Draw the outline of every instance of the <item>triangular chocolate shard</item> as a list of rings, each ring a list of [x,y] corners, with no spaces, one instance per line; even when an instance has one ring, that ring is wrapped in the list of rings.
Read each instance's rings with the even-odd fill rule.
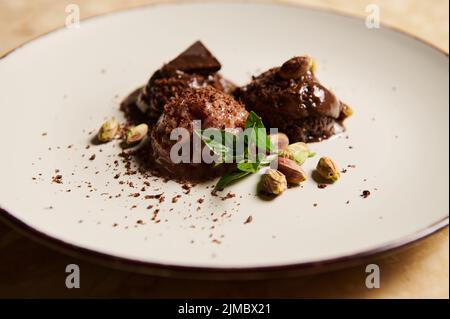
[[[197,41],[188,48],[168,64],[170,67],[189,73],[209,74],[217,72],[221,68],[221,64],[201,42]]]

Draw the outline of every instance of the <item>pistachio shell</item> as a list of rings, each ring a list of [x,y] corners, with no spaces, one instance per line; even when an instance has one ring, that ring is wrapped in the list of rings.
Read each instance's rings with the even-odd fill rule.
[[[338,169],[335,164],[330,158],[326,157],[322,157],[319,161],[316,168],[317,173],[322,177],[327,180],[334,182],[338,180],[340,176],[339,170]]]
[[[97,135],[99,141],[104,142],[108,142],[114,139],[117,134],[120,127],[119,122],[113,117],[103,123]]]

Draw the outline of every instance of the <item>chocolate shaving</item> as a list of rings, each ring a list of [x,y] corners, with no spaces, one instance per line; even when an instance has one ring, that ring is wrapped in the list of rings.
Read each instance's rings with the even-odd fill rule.
[[[367,198],[371,194],[369,190],[364,190],[360,196],[364,198]]]
[[[203,44],[198,40],[178,56],[167,64],[166,67],[172,68],[176,70],[180,70],[189,73],[209,74],[217,72],[221,68],[221,64],[219,62]]]

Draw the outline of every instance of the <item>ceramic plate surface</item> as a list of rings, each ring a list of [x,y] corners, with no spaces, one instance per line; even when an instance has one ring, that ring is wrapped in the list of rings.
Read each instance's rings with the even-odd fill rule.
[[[248,269],[306,265],[381,251],[412,241],[446,225],[448,221],[449,163],[449,89],[448,56],[416,39],[389,29],[368,29],[362,20],[304,8],[263,4],[195,4],[149,6],[82,21],[80,28],[58,30],[29,43],[0,60],[0,103],[2,147],[0,159],[0,204],[2,215],[45,236],[89,251],[150,265],[212,269]],[[311,173],[320,155],[329,155],[345,172],[338,183],[321,190],[311,178],[300,187],[289,190],[273,201],[263,201],[256,196],[257,174],[229,188],[236,197],[225,200],[210,195],[210,183],[198,185],[188,194],[178,183],[150,178],[147,187],[139,174],[114,178],[124,165],[120,162],[117,171],[114,163],[120,150],[117,143],[86,147],[104,118],[114,115],[123,120],[118,105],[131,91],[144,84],[154,71],[199,38],[223,63],[222,74],[240,85],[249,81],[250,76],[277,65],[295,55],[308,54],[316,58],[319,66],[317,77],[354,109],[354,116],[347,121],[347,133],[310,147],[319,154],[304,165],[306,172]],[[144,196],[164,193],[164,203]],[[56,175],[62,175],[61,183],[51,182]],[[360,196],[365,189],[372,194],[366,198]],[[172,197],[182,195],[176,203],[172,203]]]

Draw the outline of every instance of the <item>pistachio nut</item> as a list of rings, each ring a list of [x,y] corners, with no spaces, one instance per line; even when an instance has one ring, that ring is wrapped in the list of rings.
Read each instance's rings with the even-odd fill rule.
[[[103,123],[97,135],[98,140],[101,142],[108,142],[114,139],[118,132],[120,127],[119,122],[113,117]]]
[[[341,115],[340,116],[341,120],[343,120],[349,117],[353,114],[353,109],[352,111],[351,107],[344,103],[342,105]]]
[[[318,67],[317,64],[316,60],[311,58],[312,60],[312,64],[310,70],[313,73],[311,74],[315,74],[317,70]]]
[[[260,192],[266,194],[279,195],[287,189],[287,181],[285,175],[279,171],[274,169],[268,169],[262,176],[260,186]]]
[[[305,173],[299,165],[298,163],[293,160],[286,158],[280,157],[273,161],[276,161],[277,168],[280,172],[284,174],[288,183],[291,184],[298,184],[306,180],[306,175]]]
[[[293,79],[299,79],[303,75],[312,70],[313,66],[313,59],[308,56],[301,56],[295,57],[287,61],[280,67],[279,74],[281,78],[286,80]]]
[[[147,134],[148,132],[148,128],[147,124],[139,124],[139,125],[132,127],[128,128],[125,134],[125,142],[128,144],[132,144],[142,140]]]
[[[275,151],[281,151],[285,149],[289,144],[289,139],[287,135],[283,133],[276,133],[278,134],[273,134],[269,135],[270,140],[275,149]]]
[[[289,145],[280,153],[280,157],[287,158],[295,161],[300,165],[301,165],[305,162],[307,158],[312,157],[316,154],[315,153],[309,150],[308,145],[305,143],[301,142],[297,142]]]
[[[322,177],[327,180],[334,182],[338,180],[340,176],[339,170],[338,169],[335,164],[330,158],[326,157],[322,157],[319,161],[316,168],[317,173]]]

